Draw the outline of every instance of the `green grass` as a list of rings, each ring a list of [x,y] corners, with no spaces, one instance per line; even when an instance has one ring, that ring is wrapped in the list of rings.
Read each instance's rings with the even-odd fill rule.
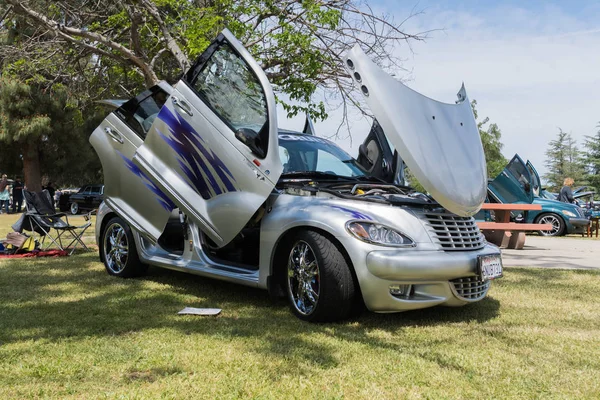
[[[125,280],[108,276],[94,252],[66,258],[0,260],[0,399],[47,398],[194,398],[322,399],[345,398],[433,398],[596,398],[600,397],[600,272],[577,271],[507,268],[504,278],[494,283],[486,300],[463,308],[436,308],[408,313],[381,315],[368,312],[353,320],[336,324],[308,324],[293,318],[284,301],[269,301],[267,292],[151,267],[145,278]],[[186,306],[223,308],[222,314],[216,317],[177,316],[176,312]]]

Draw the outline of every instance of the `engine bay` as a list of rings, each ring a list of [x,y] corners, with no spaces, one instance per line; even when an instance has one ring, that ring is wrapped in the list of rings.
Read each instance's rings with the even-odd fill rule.
[[[301,196],[310,196],[348,199],[386,204],[399,205],[430,206],[440,206],[437,202],[430,197],[407,186],[394,185],[390,184],[345,182],[337,183],[299,180],[283,181],[278,186],[279,193]]]

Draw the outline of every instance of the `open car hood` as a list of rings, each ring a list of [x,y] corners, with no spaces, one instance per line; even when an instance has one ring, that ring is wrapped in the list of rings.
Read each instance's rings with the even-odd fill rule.
[[[487,181],[486,163],[480,136],[464,86],[459,91],[457,104],[448,104],[439,102],[417,93],[389,75],[372,62],[357,44],[344,58],[345,66],[364,95],[366,102],[387,136],[415,177],[434,199],[451,212],[461,216],[471,216],[480,209],[486,197]]]
[[[573,198],[576,199],[582,198],[594,195],[597,193],[594,191],[586,191],[584,192],[578,192],[573,194]]]

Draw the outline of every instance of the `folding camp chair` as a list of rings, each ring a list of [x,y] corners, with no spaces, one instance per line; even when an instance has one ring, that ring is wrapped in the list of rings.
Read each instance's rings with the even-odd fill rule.
[[[23,190],[23,193],[26,205],[26,211],[23,215],[23,220],[21,223],[21,229],[29,230],[33,232],[37,232],[41,237],[40,242],[43,251],[54,245],[61,250],[70,250],[69,254],[72,254],[79,244],[88,251],[89,249],[82,240],[82,236],[92,223],[90,217],[92,212],[87,214],[86,223],[80,226],[70,225],[67,214],[55,211],[54,204],[47,190],[40,192],[32,192]],[[71,240],[65,247],[62,240]],[[50,233],[53,228],[57,232],[54,236]],[[46,247],[44,247],[46,238],[50,241]],[[64,235],[70,235],[70,237],[63,238]]]

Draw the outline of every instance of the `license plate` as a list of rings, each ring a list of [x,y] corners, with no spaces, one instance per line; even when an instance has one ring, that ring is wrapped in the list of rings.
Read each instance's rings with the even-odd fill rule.
[[[485,281],[492,280],[503,276],[503,269],[501,257],[498,253],[493,255],[478,256],[478,272],[484,282]]]

